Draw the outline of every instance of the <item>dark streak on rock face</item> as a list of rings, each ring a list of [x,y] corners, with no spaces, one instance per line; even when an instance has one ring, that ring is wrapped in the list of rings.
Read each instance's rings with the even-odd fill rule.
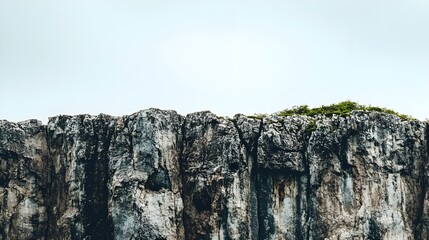
[[[107,153],[111,141],[112,131],[106,123],[104,118],[94,119],[93,124],[94,135],[93,137],[89,137],[87,141],[92,142],[90,149],[87,150],[90,157],[84,165],[85,172],[87,173],[84,182],[84,188],[86,199],[83,207],[83,211],[85,231],[84,236],[89,239],[113,239],[113,235],[111,218],[108,214],[108,191],[107,183],[109,178],[108,171],[108,158]]]
[[[182,117],[174,112],[148,109],[129,116],[120,117],[79,115],[54,117],[46,126],[34,120],[18,123],[0,121],[0,239],[325,239],[429,239],[429,155],[429,128],[427,123],[407,121],[381,113],[353,112],[349,117],[286,117],[270,116],[263,119],[252,119],[238,114],[232,119],[220,118],[209,112],[199,112]]]
[[[171,189],[171,185],[170,178],[169,178],[167,170],[160,168],[162,169],[157,170],[149,176],[146,182],[145,187],[150,190],[153,191],[159,191],[162,189],[172,190]]]
[[[368,225],[368,240],[375,240],[382,239],[382,234],[377,222],[376,221],[374,218],[369,218]]]

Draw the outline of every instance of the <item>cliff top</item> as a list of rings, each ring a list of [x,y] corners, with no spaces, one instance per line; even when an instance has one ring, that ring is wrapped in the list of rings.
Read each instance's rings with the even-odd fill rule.
[[[393,110],[382,107],[378,107],[369,105],[370,106],[365,105],[361,105],[356,102],[350,101],[349,100],[338,103],[325,106],[323,104],[321,107],[311,108],[307,105],[296,106],[290,109],[286,109],[279,112],[278,115],[283,116],[299,115],[312,116],[320,115],[329,116],[337,115],[342,116],[348,116],[352,111],[356,111],[377,112],[385,113],[397,116],[403,120],[418,120],[411,116],[399,113]]]
[[[350,116],[354,112],[361,112],[366,113],[375,112],[398,117],[403,121],[411,121],[428,122],[428,120],[424,121],[421,121],[409,115],[399,113],[389,108],[367,105],[363,105],[352,101],[349,100],[329,105],[311,108],[306,104],[285,109],[272,114],[258,114],[247,116],[247,117],[256,119],[286,117],[292,116],[325,117],[331,117],[335,116],[344,117]],[[107,114],[101,113],[97,115],[83,114],[76,115],[74,116],[65,114],[54,116],[49,118],[49,122],[50,122],[57,118],[70,118],[77,117],[92,118],[98,116],[103,116],[115,118],[115,116],[111,116]],[[19,124],[26,125],[28,124],[33,125],[44,125],[40,120],[34,119],[29,119],[27,120],[18,122]],[[138,114],[143,111],[165,111],[177,114],[177,112],[173,110],[163,110],[155,108],[149,108],[151,109],[141,110],[127,116],[132,116]],[[211,111],[203,111],[188,114],[186,115],[191,115],[201,113],[206,113]],[[0,122],[11,122],[6,120],[0,120]]]

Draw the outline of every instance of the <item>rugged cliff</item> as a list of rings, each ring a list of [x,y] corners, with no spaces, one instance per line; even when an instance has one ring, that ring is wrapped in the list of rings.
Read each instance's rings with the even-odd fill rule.
[[[346,117],[308,117],[304,116],[252,118],[237,114],[233,119],[220,118],[209,112],[201,112],[182,116],[173,111],[149,109],[124,117],[78,115],[53,117],[46,126],[35,120],[15,123],[0,120],[0,239],[429,239],[429,210],[428,171],[429,127],[427,123],[416,121],[404,121],[397,117],[382,113],[355,111]]]

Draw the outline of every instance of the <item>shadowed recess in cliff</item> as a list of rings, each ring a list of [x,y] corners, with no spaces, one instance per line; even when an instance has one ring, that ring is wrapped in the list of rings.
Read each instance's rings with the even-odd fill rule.
[[[113,239],[113,226],[108,211],[108,194],[109,190],[107,185],[109,177],[108,172],[108,158],[107,154],[110,144],[112,136],[112,131],[111,126],[108,125],[108,119],[104,119],[104,115],[99,118],[95,119],[92,121],[94,136],[87,140],[92,141],[90,149],[88,149],[90,158],[84,167],[86,173],[86,177],[84,181],[84,187],[85,195],[87,199],[83,207],[84,225],[86,228],[85,237],[92,239]]]

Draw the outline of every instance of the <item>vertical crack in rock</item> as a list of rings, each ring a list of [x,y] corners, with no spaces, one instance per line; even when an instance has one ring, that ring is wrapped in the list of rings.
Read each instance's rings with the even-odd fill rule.
[[[263,118],[259,120],[259,125],[258,130],[256,134],[246,133],[251,136],[248,140],[245,139],[243,131],[240,127],[237,122],[237,118],[232,120],[233,124],[237,131],[240,141],[246,150],[246,155],[250,161],[250,171],[249,180],[250,184],[249,188],[250,192],[249,196],[250,220],[250,235],[251,239],[262,239],[261,230],[259,222],[260,220],[259,207],[259,189],[262,189],[259,185],[257,161],[257,157],[258,141],[261,135],[263,127]]]
[[[306,162],[305,169],[305,173],[306,179],[305,186],[304,188],[301,184],[300,193],[304,192],[307,203],[304,208],[305,208],[305,218],[304,216],[305,221],[304,226],[301,225],[302,230],[300,234],[302,233],[306,234],[300,239],[305,239],[309,240],[310,238],[310,217],[314,214],[314,210],[312,209],[313,203],[313,201],[311,197],[312,188],[310,180],[311,179],[310,170],[310,166],[307,154],[307,150],[306,149],[306,153],[304,156]],[[302,214],[300,218],[302,221]],[[301,235],[296,235],[299,236]]]
[[[134,145],[133,142],[132,129],[130,123],[131,119],[128,117],[124,117],[123,122],[124,120],[124,131],[126,131],[127,139],[128,153],[130,154],[131,160],[132,168],[134,171],[136,170],[134,157],[133,156],[134,151],[133,149]]]
[[[178,143],[179,157],[178,155],[179,169],[179,175],[181,182],[181,187],[180,192],[182,200],[183,201],[184,201],[185,198],[184,193],[185,195],[184,187],[186,183],[185,172],[185,164],[184,153],[186,130],[186,118],[184,118],[180,126],[181,130],[181,138],[176,138],[179,140]],[[188,232],[188,225],[187,219],[188,221],[188,217],[187,215],[185,216],[186,213],[184,209],[181,216],[182,220],[182,223],[184,227],[183,230],[183,234],[186,239],[190,239],[188,237],[191,233]],[[183,202],[184,207],[185,205],[186,207],[186,202]]]
[[[307,123],[304,128],[304,132],[303,145],[301,152],[302,157],[304,164],[304,172],[301,178],[298,178],[298,193],[296,199],[296,203],[298,216],[296,219],[296,228],[295,233],[296,239],[310,239],[310,226],[309,222],[310,216],[310,206],[312,206],[311,192],[310,173],[310,165],[308,157],[308,146],[313,133],[317,129],[317,125],[314,119],[310,119]]]
[[[296,203],[296,210],[297,216],[295,220],[295,226],[296,224],[295,233],[296,239],[304,239],[304,234],[302,234],[306,231],[303,229],[302,222],[302,215],[305,214],[305,206],[302,206],[302,198],[303,194],[305,197],[306,193],[306,189],[303,186],[302,177],[297,177],[297,186],[298,186],[297,190],[297,194],[295,199]]]
[[[113,239],[113,232],[111,219],[108,213],[108,187],[107,185],[109,177],[108,172],[109,167],[108,166],[109,162],[107,154],[109,149],[112,136],[112,130],[109,123],[109,119],[105,119],[102,115],[100,119],[95,119],[92,121],[93,135],[89,141],[92,141],[89,151],[90,157],[84,167],[85,175],[84,184],[84,188],[86,199],[87,199],[83,206],[83,214],[85,230],[84,236],[90,239]]]
[[[420,185],[420,191],[418,194],[418,201],[417,199],[418,206],[416,206],[416,213],[417,215],[413,224],[414,228],[414,239],[429,239],[429,226],[428,228],[429,218],[428,214],[429,212],[429,207],[427,202],[429,193],[429,173],[428,175],[429,167],[428,169],[429,163],[429,123],[425,124],[426,129],[425,134],[426,150],[426,158],[422,161],[420,163],[418,174]]]
[[[257,217],[255,220],[257,226],[258,232],[258,239],[267,239],[265,225],[266,224],[265,219],[267,216],[263,214],[267,213],[260,207],[262,206],[261,202],[262,200],[266,204],[267,200],[263,199],[267,196],[270,196],[271,193],[265,193],[264,190],[267,186],[263,184],[263,180],[258,168],[258,141],[260,137],[263,130],[263,118],[261,120],[258,133],[253,143],[253,149],[251,149],[251,155],[253,159],[253,163],[251,175],[251,180],[254,184],[256,200],[256,205],[255,209],[257,209]]]
[[[54,168],[52,159],[51,154],[50,142],[51,142],[49,131],[47,126],[44,126],[46,146],[47,146],[47,159],[48,163],[47,164],[48,168],[46,169],[47,173],[46,197],[45,198],[48,204],[47,205],[47,210],[46,208],[47,216],[47,225],[45,230],[44,237],[45,239],[49,239],[50,229],[50,224],[52,220],[53,210],[53,205],[51,201],[52,189],[53,185],[54,173]]]

